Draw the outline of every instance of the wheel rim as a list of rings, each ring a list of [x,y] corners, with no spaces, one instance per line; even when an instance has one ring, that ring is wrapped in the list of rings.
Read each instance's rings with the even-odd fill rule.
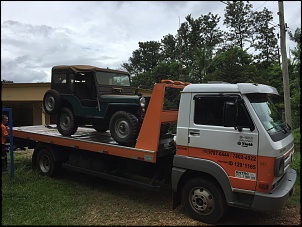
[[[61,128],[65,131],[69,129],[71,124],[71,120],[69,116],[66,114],[62,114],[60,118],[60,124]]]
[[[190,201],[191,205],[196,211],[201,212],[205,214],[207,214],[211,213],[214,209],[215,203],[214,198],[210,192],[203,188],[196,188],[191,192]]]
[[[45,107],[48,111],[50,111],[54,110],[55,105],[55,101],[53,96],[47,96],[46,100]]]
[[[122,138],[126,138],[129,134],[130,132],[130,128],[129,124],[126,120],[122,119],[121,119],[117,120],[117,121],[115,125],[115,131],[118,136],[118,137]]]
[[[50,168],[50,158],[49,160],[48,156],[44,155],[40,158],[39,164],[40,170],[44,173],[45,173],[49,172]]]

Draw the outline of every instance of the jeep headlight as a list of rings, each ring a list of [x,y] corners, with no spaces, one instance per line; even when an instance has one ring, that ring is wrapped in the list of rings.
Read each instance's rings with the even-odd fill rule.
[[[144,113],[145,112],[146,102],[145,98],[143,97],[141,97],[139,101],[140,103],[141,109]]]

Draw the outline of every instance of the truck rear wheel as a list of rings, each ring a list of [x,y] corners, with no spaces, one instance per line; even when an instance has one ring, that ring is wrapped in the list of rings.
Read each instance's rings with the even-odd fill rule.
[[[223,193],[221,189],[214,183],[212,181],[201,178],[193,178],[186,183],[183,189],[182,194],[182,200],[185,208],[188,213],[193,219],[206,223],[212,224],[217,222],[222,219],[226,212],[227,208],[227,204]]]
[[[44,147],[34,152],[38,152],[36,159],[36,165],[38,168],[39,172],[43,175],[49,176],[51,177],[56,176],[62,173],[63,173],[63,169],[61,163],[55,161],[54,157],[51,151],[45,147],[44,149]]]
[[[72,135],[77,131],[78,125],[76,121],[72,111],[69,108],[63,107],[57,117],[57,128],[60,133],[65,136],[69,136]]]
[[[122,145],[124,145],[131,146],[135,144],[138,134],[139,130],[139,125],[137,117],[133,114],[123,111],[118,111],[112,115],[110,122],[110,131],[111,135],[116,142]]]
[[[59,95],[58,91],[52,89],[47,91],[46,92],[43,97],[43,103],[44,111],[48,114],[52,115],[53,114],[57,114],[60,108],[61,108],[62,102],[60,94]]]

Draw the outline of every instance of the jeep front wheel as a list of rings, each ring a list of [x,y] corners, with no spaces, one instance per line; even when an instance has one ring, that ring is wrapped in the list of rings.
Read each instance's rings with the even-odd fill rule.
[[[78,125],[76,121],[72,111],[69,108],[63,107],[57,117],[57,128],[60,133],[65,136],[69,136],[72,135],[77,131]]]
[[[45,92],[43,99],[43,106],[46,113],[51,115],[56,114],[57,114],[60,108],[61,108],[62,102],[60,95],[58,92],[58,91],[52,89]]]
[[[133,114],[123,111],[118,111],[111,117],[110,124],[110,131],[111,135],[116,142],[122,145],[126,145],[130,146],[134,145],[138,135],[139,129],[139,125],[137,117]]]

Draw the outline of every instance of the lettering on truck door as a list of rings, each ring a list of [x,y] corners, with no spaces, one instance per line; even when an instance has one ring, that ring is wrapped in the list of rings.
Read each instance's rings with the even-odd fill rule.
[[[248,121],[249,113],[244,111],[245,106],[238,106],[238,125],[243,126],[242,131],[241,132],[233,127],[223,127],[223,106],[226,101],[235,101],[234,96],[217,94],[204,95],[198,94],[193,94],[192,97],[191,104],[190,121],[188,133],[188,142],[189,156],[199,158],[210,160],[221,166],[228,175],[233,188],[239,189],[250,190],[254,191],[256,187],[257,165],[258,132],[256,128],[251,132],[249,127]]]

